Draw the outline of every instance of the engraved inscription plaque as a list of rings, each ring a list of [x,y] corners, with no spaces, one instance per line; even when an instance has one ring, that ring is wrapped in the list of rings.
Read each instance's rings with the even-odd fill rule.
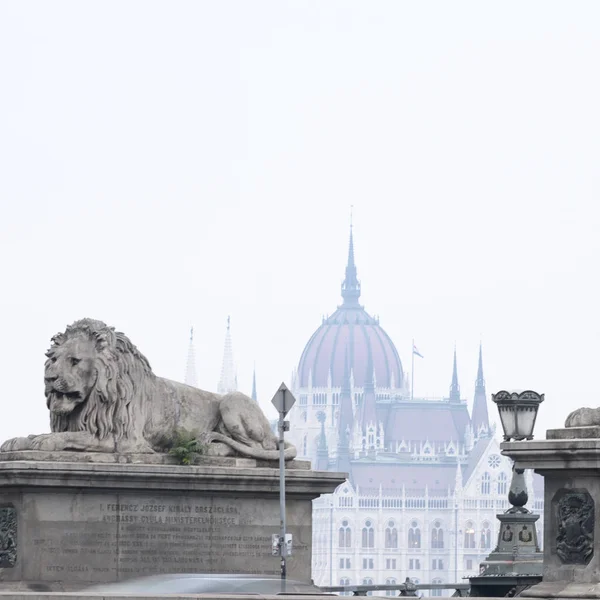
[[[593,555],[595,507],[593,499],[586,490],[561,490],[555,497],[555,513],[557,520],[557,528],[556,551],[558,556],[563,564],[585,565],[589,563]]]
[[[0,507],[0,568],[11,568],[15,566],[17,558],[17,515],[15,507]]]
[[[36,522],[25,522],[24,536],[28,539],[28,559],[24,567],[26,579],[41,581],[75,580],[84,582],[105,582],[152,574],[201,572],[258,573],[279,573],[279,561],[271,556],[271,534],[278,532],[278,514],[276,502],[246,498],[217,498],[182,495],[145,495],[127,494],[101,495],[80,493],[70,504],[62,501],[59,495],[34,498]],[[305,513],[293,515],[296,509],[290,504],[291,530],[294,536],[294,560],[308,560],[311,539],[310,526],[304,527]]]

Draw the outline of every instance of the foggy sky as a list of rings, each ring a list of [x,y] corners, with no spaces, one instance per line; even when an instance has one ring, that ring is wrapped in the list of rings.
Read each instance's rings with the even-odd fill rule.
[[[560,424],[573,407],[600,404],[596,370],[600,360],[598,312],[600,113],[598,2],[376,2],[294,2],[8,1],[0,2],[0,254],[1,258],[0,349],[1,403],[0,438],[49,431],[42,386],[44,355],[52,335],[82,316],[101,319],[127,333],[161,376],[183,380],[190,325],[195,326],[199,386],[216,391],[229,313],[240,389],[250,393],[254,361],[261,404],[266,408],[281,380],[287,381],[310,335],[339,302],[348,241],[350,205],[354,205],[356,261],[365,305],[391,336],[409,373],[411,338],[426,357],[416,363],[415,395],[444,396],[449,388],[455,342],[462,395],[472,400],[479,342],[482,338],[488,395],[503,388],[531,388],[546,394],[536,433]]]

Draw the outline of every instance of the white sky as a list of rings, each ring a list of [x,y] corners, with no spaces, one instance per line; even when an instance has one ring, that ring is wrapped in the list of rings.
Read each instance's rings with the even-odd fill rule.
[[[411,337],[426,357],[417,363],[415,394],[444,395],[450,383],[453,346],[456,340],[462,394],[472,400],[479,339],[483,339],[488,394],[503,388],[532,388],[546,394],[536,433],[560,424],[573,407],[600,404],[598,388],[600,290],[598,285],[600,156],[599,2],[536,1],[286,2],[22,1],[0,2],[0,238],[1,274],[0,317],[1,438],[49,430],[43,392],[43,363],[50,336],[84,315],[101,319],[127,333],[149,359],[157,375],[183,380],[190,324],[196,328],[199,385],[217,389],[227,315],[231,313],[233,341],[241,388],[250,393],[253,361],[257,366],[259,395],[265,408],[281,380],[288,380],[311,333],[337,305],[347,250],[349,206],[355,205],[356,258],[365,306],[391,335],[409,372]]]

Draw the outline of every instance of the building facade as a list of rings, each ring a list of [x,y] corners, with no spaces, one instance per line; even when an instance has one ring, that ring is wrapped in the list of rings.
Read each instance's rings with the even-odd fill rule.
[[[292,389],[297,401],[290,413],[290,439],[298,449],[299,457],[311,460],[314,468],[349,472],[349,480],[332,494],[313,501],[313,578],[317,585],[402,583],[407,576],[419,583],[454,583],[479,572],[479,564],[496,545],[498,526],[496,514],[509,508],[507,496],[511,475],[511,462],[500,454],[499,445],[489,421],[481,346],[471,412],[460,391],[455,352],[451,382],[447,398],[414,398],[395,345],[376,319],[360,305],[361,286],[357,274],[351,229],[348,259],[342,290],[342,303],[330,317],[324,319],[305,347],[292,378]],[[529,475],[530,509],[543,515],[542,479]],[[540,535],[544,528],[540,518],[538,528]]]

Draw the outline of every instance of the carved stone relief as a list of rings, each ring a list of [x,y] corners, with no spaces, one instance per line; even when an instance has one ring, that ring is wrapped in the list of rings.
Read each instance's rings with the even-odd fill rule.
[[[587,565],[593,556],[595,508],[593,500],[588,492],[584,490],[564,490],[555,496],[555,508],[557,519],[557,525],[556,552],[563,564]]]
[[[10,568],[15,566],[17,558],[17,516],[16,509],[12,507],[0,507],[0,568]]]

